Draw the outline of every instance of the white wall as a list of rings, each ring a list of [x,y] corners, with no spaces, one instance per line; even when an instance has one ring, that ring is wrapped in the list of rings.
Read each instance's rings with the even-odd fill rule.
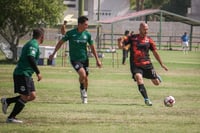
[[[129,12],[130,2],[129,0],[100,0],[100,19],[105,19],[121,15],[125,14]],[[97,20],[98,4],[98,0],[88,0],[88,8],[89,6],[88,12],[88,16],[90,20],[95,20],[93,21]]]

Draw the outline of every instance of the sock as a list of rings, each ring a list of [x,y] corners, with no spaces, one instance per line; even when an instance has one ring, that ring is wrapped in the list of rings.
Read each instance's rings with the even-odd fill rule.
[[[16,102],[12,112],[11,113],[8,118],[15,118],[15,116],[19,114],[23,109],[25,106],[26,101],[25,103],[22,99],[18,99]]]
[[[84,84],[82,83],[80,83],[80,89],[83,90],[84,88]]]
[[[15,96],[17,97],[7,98],[6,97],[6,101],[8,105],[8,106],[12,103],[16,103],[17,101],[20,97],[21,96]]]
[[[148,99],[148,97],[144,84],[140,84],[142,85],[138,85],[138,88],[140,92],[144,98],[144,99]]]

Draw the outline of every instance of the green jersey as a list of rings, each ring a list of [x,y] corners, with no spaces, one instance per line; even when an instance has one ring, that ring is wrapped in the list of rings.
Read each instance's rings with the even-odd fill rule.
[[[70,60],[73,61],[84,61],[88,59],[87,50],[87,44],[92,45],[94,41],[93,41],[90,33],[86,30],[82,32],[78,32],[78,29],[76,28],[74,29],[73,29],[67,32],[63,38],[61,39],[64,41],[68,41],[69,39],[69,52]]]
[[[26,43],[22,49],[20,57],[16,67],[14,71],[14,75],[22,75],[26,76],[31,77],[34,72],[34,70],[32,68],[30,63],[29,62],[27,57],[29,56],[33,56],[34,57],[36,62],[38,61],[40,53],[39,49],[39,45],[36,39],[31,39],[30,41]]]

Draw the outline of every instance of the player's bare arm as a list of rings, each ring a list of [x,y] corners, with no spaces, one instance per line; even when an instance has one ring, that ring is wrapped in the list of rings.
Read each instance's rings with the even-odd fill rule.
[[[121,50],[123,47],[123,41],[124,41],[123,37],[121,37],[117,39],[118,41],[118,46]]]
[[[154,56],[164,70],[168,71],[168,68],[163,64],[161,59],[159,55],[155,49],[153,52],[153,54]]]
[[[90,45],[91,50],[96,60],[96,63],[98,67],[101,67],[102,65],[101,61],[99,59],[94,45]]]
[[[56,53],[60,48],[64,42],[63,40],[60,40],[57,44],[55,48],[53,53],[49,56],[49,60],[51,60],[55,57],[54,56]]]

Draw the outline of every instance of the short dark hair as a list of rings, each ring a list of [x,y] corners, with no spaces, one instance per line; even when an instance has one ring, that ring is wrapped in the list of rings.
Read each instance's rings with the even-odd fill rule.
[[[81,23],[82,24],[86,21],[88,21],[88,18],[85,16],[80,16],[78,19],[78,24]]]
[[[42,28],[35,28],[37,29],[33,29],[33,37],[34,39],[38,39],[40,37],[44,34],[44,29]]]
[[[128,35],[129,33],[129,31],[127,29],[124,34],[124,35]]]

